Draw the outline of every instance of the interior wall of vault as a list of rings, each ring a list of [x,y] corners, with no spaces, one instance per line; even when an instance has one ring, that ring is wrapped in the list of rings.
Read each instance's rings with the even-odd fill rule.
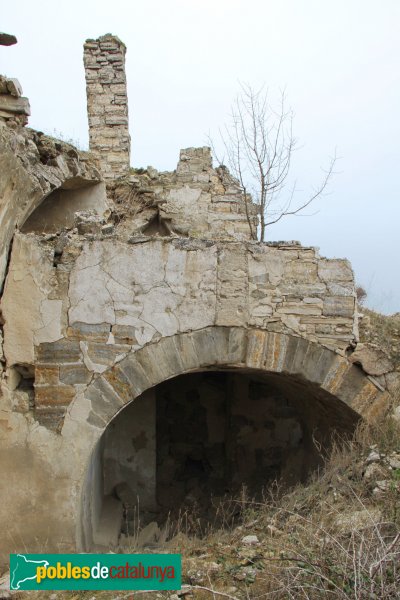
[[[129,534],[137,525],[139,515],[141,526],[154,520],[161,526],[167,517],[190,505],[201,507],[202,517],[211,519],[220,498],[238,495],[244,486],[251,497],[261,499],[273,481],[280,480],[286,487],[305,480],[323,461],[322,449],[328,450],[334,431],[345,436],[355,429],[358,417],[347,406],[312,383],[294,377],[247,371],[226,371],[198,372],[175,377],[147,391],[124,408],[113,420],[103,434],[100,447],[92,456],[91,476],[86,483],[93,488],[83,496],[92,504],[83,512],[94,528],[111,519],[105,514],[109,498],[120,503],[121,522],[112,526],[114,540],[117,531]],[[93,539],[104,539],[104,534],[95,535]]]

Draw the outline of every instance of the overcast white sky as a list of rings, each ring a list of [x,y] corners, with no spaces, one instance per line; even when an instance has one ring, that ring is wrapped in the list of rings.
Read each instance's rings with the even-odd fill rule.
[[[257,87],[265,83],[273,94],[286,87],[288,100],[295,113],[294,132],[302,147],[297,153],[292,173],[305,193],[321,179],[321,170],[336,148],[340,158],[329,194],[318,205],[319,213],[311,217],[289,217],[269,230],[269,240],[299,239],[304,245],[319,246],[322,256],[350,258],[358,281],[368,290],[368,306],[387,313],[400,311],[400,185],[399,181],[400,147],[400,0],[209,0],[84,0],[54,1],[21,0],[1,6],[0,30],[17,35],[18,45],[0,49],[0,72],[19,79],[32,106],[31,127],[53,134],[55,130],[87,147],[88,142],[82,48],[83,40],[110,32],[119,36],[127,46],[127,69],[133,166],[153,165],[160,170],[175,169],[180,148],[206,145],[208,132],[215,135],[227,119],[240,80]]]

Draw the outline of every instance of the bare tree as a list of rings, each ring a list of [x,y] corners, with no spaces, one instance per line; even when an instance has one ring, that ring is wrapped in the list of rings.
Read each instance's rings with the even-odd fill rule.
[[[237,178],[243,190],[246,206],[246,213],[252,239],[265,240],[267,227],[278,222],[284,217],[301,213],[313,202],[325,192],[336,161],[336,155],[331,159],[320,183],[303,200],[297,201],[296,182],[288,190],[290,168],[293,154],[298,141],[293,137],[293,111],[287,107],[285,92],[281,94],[279,107],[276,111],[269,101],[268,92],[263,89],[256,91],[249,85],[241,85],[241,90],[234,103],[231,114],[231,122],[220,132],[222,144],[225,152],[224,160],[218,162],[226,162],[233,176]],[[257,232],[251,217],[249,204],[251,198],[259,207],[260,224]],[[210,141],[217,159],[213,142]]]

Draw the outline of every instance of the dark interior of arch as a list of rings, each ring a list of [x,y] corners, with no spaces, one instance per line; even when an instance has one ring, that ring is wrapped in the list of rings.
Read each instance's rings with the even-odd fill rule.
[[[186,509],[196,510],[203,521],[214,521],[219,500],[240,495],[244,485],[249,497],[260,500],[274,481],[279,480],[285,488],[306,480],[323,463],[323,453],[329,450],[333,434],[348,436],[354,432],[359,417],[348,406],[316,385],[294,376],[245,371],[218,370],[192,373],[170,379],[147,391],[124,408],[114,419],[103,434],[97,456],[101,463],[101,492],[106,500],[121,507],[119,532],[129,535],[140,526],[155,522],[160,528],[168,518],[173,520]]]

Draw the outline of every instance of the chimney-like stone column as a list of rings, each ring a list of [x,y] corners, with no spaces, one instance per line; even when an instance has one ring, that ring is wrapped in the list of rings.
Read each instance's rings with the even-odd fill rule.
[[[125,67],[125,58],[126,48],[119,38],[110,34],[106,34],[95,40],[89,39],[84,43],[84,62],[86,82],[90,150],[98,157],[101,173],[107,184],[128,174],[130,165],[130,139],[128,121],[128,106]]]

